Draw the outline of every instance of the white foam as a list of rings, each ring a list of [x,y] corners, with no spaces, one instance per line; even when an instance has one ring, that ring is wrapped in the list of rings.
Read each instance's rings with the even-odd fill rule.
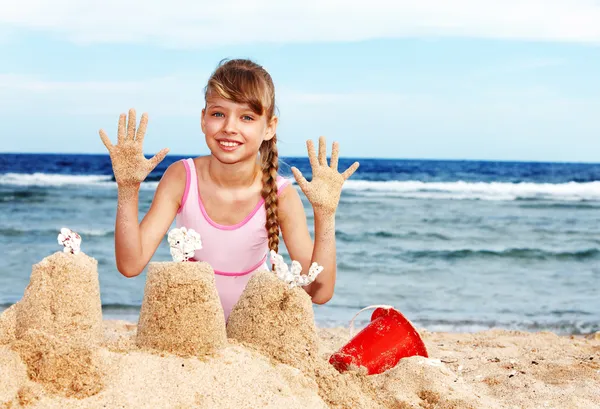
[[[451,182],[393,181],[381,181],[349,180],[344,183],[344,190],[351,191],[355,194],[370,196],[379,196],[422,199],[483,200],[507,201],[529,199],[568,201],[600,201],[600,181],[582,183],[572,182],[555,184],[543,183],[471,182],[459,181]],[[12,173],[0,174],[0,185],[54,187],[83,186],[116,188],[116,184],[110,175],[71,175],[36,173],[32,174]],[[142,183],[142,190],[155,190],[159,182],[153,181]]]
[[[478,200],[499,200],[504,201],[530,199],[572,201],[600,201],[600,181],[582,183],[572,182],[558,184],[542,183],[471,182],[458,181],[454,182],[391,181],[379,181],[349,180],[344,185],[344,189],[359,194],[363,192],[370,196],[387,196],[408,198],[431,199]]]
[[[112,181],[112,176],[108,175],[73,175],[57,174],[35,173],[31,174],[15,173],[8,173],[4,174],[0,174],[0,185],[22,186],[27,187],[31,186],[46,187],[90,186],[91,187],[109,187],[116,188],[116,182]],[[159,182],[146,182],[141,185],[145,189],[155,189]]]

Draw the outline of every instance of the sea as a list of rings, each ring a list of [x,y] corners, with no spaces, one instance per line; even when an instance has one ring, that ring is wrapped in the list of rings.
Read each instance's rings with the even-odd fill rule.
[[[327,304],[314,306],[316,324],[322,327],[347,327],[361,309],[375,305],[391,305],[418,327],[432,331],[473,332],[494,328],[530,331],[550,331],[560,334],[584,334],[600,331],[600,164],[341,158],[339,167],[344,169],[357,159],[361,167],[344,185],[336,219],[337,277],[334,297]],[[82,235],[82,251],[97,259],[104,318],[137,321],[147,274],[127,279],[115,269],[114,230],[117,191],[108,155],[68,154],[0,154],[0,311],[21,299],[34,264],[62,248],[56,240],[61,227],[68,227]],[[147,177],[140,192],[140,220],[147,211],[160,178],[167,166],[183,157],[170,155]],[[281,158],[281,175],[291,177],[290,165],[298,167],[310,180],[310,167],[307,158]],[[166,237],[151,260],[155,261],[171,260]],[[297,186],[303,200],[311,233],[313,229],[312,208]],[[371,311],[360,312],[353,325],[358,326],[369,323]],[[280,252],[289,263],[289,257],[283,244]]]

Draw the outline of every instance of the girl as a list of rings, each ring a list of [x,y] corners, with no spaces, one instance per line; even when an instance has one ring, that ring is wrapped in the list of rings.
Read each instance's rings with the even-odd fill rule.
[[[315,281],[304,288],[316,304],[326,303],[333,295],[336,273],[335,214],[343,184],[359,167],[358,161],[341,174],[338,170],[338,143],[333,144],[330,165],[327,165],[325,139],[320,137],[318,157],[311,140],[306,142],[312,171],[312,180],[308,183],[297,168],[292,168],[293,175],[312,206],[314,213],[314,245],[309,234],[305,212],[298,192],[289,181],[278,175],[278,157],[276,130],[278,119],[274,114],[275,102],[274,84],[264,68],[249,60],[232,60],[221,64],[211,76],[205,90],[206,107],[202,110],[201,125],[211,155],[178,161],[169,166],[160,181],[149,211],[138,226],[138,194],[141,183],[166,155],[169,149],[164,149],[149,160],[143,156],[142,147],[148,119],[144,113],[136,132],[136,112],[130,109],[126,131],[124,113],[119,117],[118,144],[113,146],[104,131],[100,129],[100,136],[109,152],[118,189],[118,203],[115,232],[116,267],[126,277],[138,276],[148,263],[174,220],[177,226],[195,230],[202,236],[203,248],[195,252],[194,259],[208,262],[214,269],[217,289],[227,318],[253,273],[260,269],[268,269],[266,262],[270,250],[278,251],[280,230],[291,259],[301,262],[303,274],[314,261],[324,268]]]

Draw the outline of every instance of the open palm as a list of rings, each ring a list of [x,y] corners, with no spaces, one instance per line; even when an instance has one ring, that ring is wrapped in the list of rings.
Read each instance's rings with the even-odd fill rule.
[[[293,174],[298,184],[315,210],[316,211],[322,211],[328,214],[335,213],[338,205],[343,183],[359,168],[359,163],[355,162],[347,169],[342,173],[338,173],[339,148],[339,144],[335,141],[332,146],[332,151],[329,165],[327,164],[326,147],[325,137],[321,136],[319,139],[319,151],[317,157],[312,139],[307,141],[307,147],[309,159],[312,170],[312,179],[309,183],[295,166],[291,168]]]
[[[143,142],[147,126],[148,119],[147,114],[143,113],[139,127],[136,132],[136,113],[134,109],[130,109],[127,125],[127,131],[125,127],[126,119],[125,113],[120,115],[118,126],[118,140],[116,145],[112,144],[109,138],[102,128],[99,132],[102,141],[108,150],[110,155],[116,182],[120,186],[127,186],[140,184],[147,176],[164,158],[167,154],[169,150],[168,148],[163,149],[150,159],[146,159],[143,154]]]

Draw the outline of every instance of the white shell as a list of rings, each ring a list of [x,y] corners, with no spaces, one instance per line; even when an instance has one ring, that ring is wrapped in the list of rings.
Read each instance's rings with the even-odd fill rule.
[[[168,240],[170,247],[170,252],[174,262],[188,261],[194,255],[195,251],[202,248],[202,244],[200,235],[192,229],[188,230],[184,227],[172,229],[168,234]]]
[[[307,275],[301,275],[302,267],[298,261],[293,260],[291,266],[291,270],[289,269],[282,256],[278,254],[273,250],[271,250],[271,261],[275,267],[275,272],[278,278],[282,280],[292,288],[300,286],[305,286],[312,283],[323,270],[323,267],[314,262],[312,264]]]
[[[62,228],[60,233],[57,238],[58,243],[64,246],[63,251],[66,253],[77,254],[80,252],[81,238],[79,234],[67,228]]]

